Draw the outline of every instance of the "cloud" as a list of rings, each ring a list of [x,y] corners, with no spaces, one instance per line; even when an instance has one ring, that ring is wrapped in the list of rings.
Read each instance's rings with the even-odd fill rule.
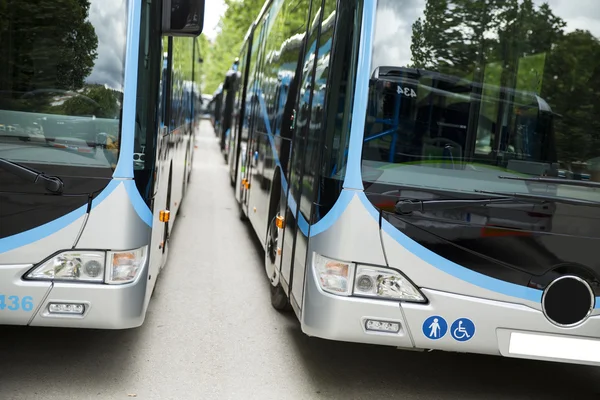
[[[377,18],[375,25],[373,66],[407,66],[411,61],[412,24],[420,17],[424,20],[424,11],[428,0],[379,0]],[[533,0],[537,6],[548,3],[553,13],[564,20],[567,25],[564,31],[569,32],[577,29],[588,30],[596,37],[600,37],[600,0]]]
[[[123,75],[127,30],[127,20],[128,4],[130,0],[92,0],[89,15],[89,19],[95,29],[98,39],[98,56],[92,72],[86,81],[89,83],[105,84],[114,89],[123,90]]]
[[[226,11],[226,6],[223,0],[206,0],[205,12],[204,27],[203,33],[210,39],[215,39],[218,32],[217,31],[218,24],[221,17]]]

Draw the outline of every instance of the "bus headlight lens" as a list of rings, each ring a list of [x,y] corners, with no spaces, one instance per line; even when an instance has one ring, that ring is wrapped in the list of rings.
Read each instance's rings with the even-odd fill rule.
[[[390,269],[358,265],[356,273],[356,278],[354,286],[354,293],[355,295],[415,302],[426,302],[426,300],[417,288],[406,278],[398,272]]]
[[[68,280],[86,282],[102,282],[104,278],[105,253],[101,252],[85,251],[68,251],[57,255],[43,263],[28,274],[25,278],[39,280]]]
[[[133,282],[137,277],[139,273],[143,268],[147,257],[147,247],[145,246],[135,250],[128,251],[110,252],[108,254],[108,269],[106,282],[110,284],[123,284]]]
[[[353,276],[354,268],[354,264],[328,258],[315,253],[313,255],[313,264],[317,279],[322,290],[333,294],[350,296],[352,287],[350,282]]]

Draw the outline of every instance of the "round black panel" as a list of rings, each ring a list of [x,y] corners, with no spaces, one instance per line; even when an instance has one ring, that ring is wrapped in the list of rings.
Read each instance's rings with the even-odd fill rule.
[[[595,304],[595,298],[590,286],[583,279],[573,276],[564,276],[552,282],[546,289],[542,300],[542,304],[546,317],[552,322],[561,326],[570,326],[578,324],[584,321],[589,315]]]

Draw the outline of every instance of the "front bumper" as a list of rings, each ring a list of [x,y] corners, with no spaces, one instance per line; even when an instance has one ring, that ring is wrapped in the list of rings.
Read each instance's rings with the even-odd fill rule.
[[[425,289],[421,290],[429,300],[429,304],[404,303],[338,296],[323,292],[318,285],[311,267],[308,272],[301,323],[303,332],[310,336],[334,340],[392,346],[410,349],[421,349],[483,354],[520,358],[591,365],[600,365],[600,316],[593,316],[576,328],[560,328],[550,323],[541,311],[520,304],[489,300]],[[366,319],[399,323],[401,328],[399,333],[384,333],[367,331],[365,327]],[[470,320],[474,325],[474,331],[470,330],[468,340],[457,329],[459,320]],[[430,323],[436,316],[440,321],[439,338],[431,339]],[[536,343],[548,339],[549,347],[524,345],[523,339]],[[574,350],[577,346],[588,348],[588,352]],[[573,351],[565,351],[565,346],[573,346]],[[598,354],[589,354],[597,348]]]
[[[140,273],[136,281],[125,285],[109,285],[27,281],[22,280],[22,276],[31,269],[33,265],[0,265],[0,325],[23,325],[47,327],[58,327],[104,329],[125,329],[137,327],[143,324],[145,315],[147,276],[147,265]],[[84,315],[72,315],[50,314],[48,310],[49,304],[54,303],[78,303],[86,305]]]

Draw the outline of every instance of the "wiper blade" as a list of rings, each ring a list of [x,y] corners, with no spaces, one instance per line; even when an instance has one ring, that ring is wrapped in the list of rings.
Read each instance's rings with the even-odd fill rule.
[[[584,181],[569,179],[552,178],[540,177],[533,177],[529,178],[525,177],[499,176],[497,177],[500,179],[515,180],[527,182],[549,183],[552,184],[561,184],[573,186],[600,188],[600,183],[596,182]]]
[[[501,203],[514,203],[516,198],[508,195],[503,197],[498,197],[478,199],[442,199],[420,200],[402,200],[395,204],[395,212],[398,214],[409,214],[416,211],[421,212],[459,208],[463,208],[471,206],[482,206]]]
[[[553,196],[540,194],[522,193],[513,193],[499,192],[489,191],[475,190],[475,192],[489,195],[508,196],[512,197],[516,199],[524,199],[537,201],[544,202],[553,202],[574,205],[593,206],[597,207],[600,206],[600,202],[578,199]]]
[[[29,181],[34,184],[43,184],[46,190],[53,193],[59,194],[63,192],[64,186],[63,181],[59,178],[54,176],[50,176],[42,172],[33,169],[12,161],[0,157],[0,167],[6,171]]]

